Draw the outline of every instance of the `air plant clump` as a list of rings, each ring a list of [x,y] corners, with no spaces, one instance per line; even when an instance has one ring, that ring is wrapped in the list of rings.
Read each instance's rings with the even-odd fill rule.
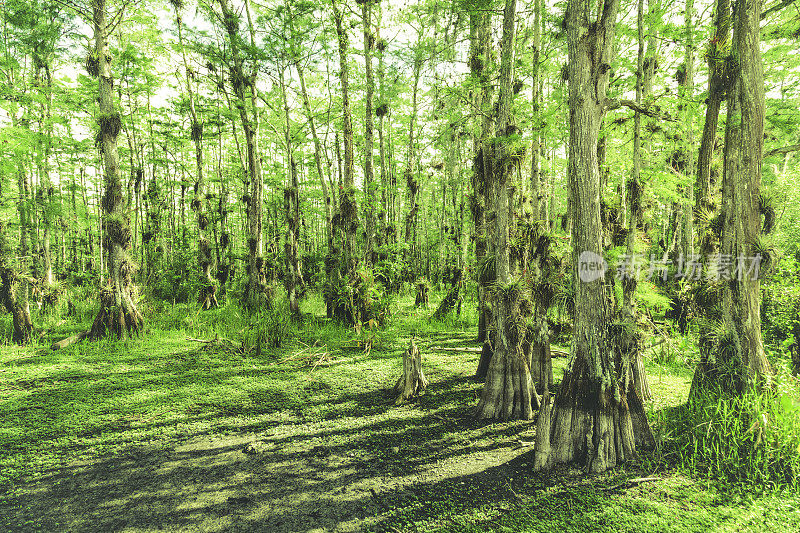
[[[631,178],[626,183],[628,198],[629,198],[632,212],[637,213],[641,212],[642,204],[641,205],[643,190],[643,186],[640,180]]]
[[[356,231],[358,224],[358,208],[355,201],[355,188],[349,187],[342,190],[340,197],[340,201],[339,212],[342,224],[348,226],[351,231]]]
[[[95,51],[91,51],[87,57],[85,65],[87,72],[91,77],[95,78],[99,76],[99,59],[96,54]]]
[[[752,255],[760,257],[760,261],[759,268],[760,272],[771,272],[777,264],[778,260],[778,252],[776,248],[765,239],[761,237],[757,237],[751,244]]]
[[[98,117],[98,124],[99,124],[101,133],[105,135],[109,135],[116,138],[121,130],[122,123],[120,114],[117,112],[107,114],[103,114]]]
[[[106,215],[104,222],[104,228],[107,238],[113,243],[117,243],[123,246],[123,248],[127,248],[131,240],[131,233],[129,225],[123,217],[115,215]]]
[[[763,220],[762,233],[768,235],[774,230],[776,222],[776,212],[771,198],[763,194],[759,195],[759,208],[760,214],[764,217]]]
[[[198,121],[194,121],[191,127],[191,139],[196,142],[202,140],[203,136],[203,123]]]

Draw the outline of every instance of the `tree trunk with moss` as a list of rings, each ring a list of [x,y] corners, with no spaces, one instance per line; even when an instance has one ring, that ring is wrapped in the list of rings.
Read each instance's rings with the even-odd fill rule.
[[[184,47],[182,21],[179,11],[183,4],[182,0],[171,0],[176,12],[176,22],[178,30],[179,44],[185,75],[185,81],[189,107],[189,117],[191,121],[191,136],[195,149],[196,171],[196,180],[194,186],[194,197],[191,202],[191,208],[197,213],[198,231],[198,248],[199,288],[198,301],[203,311],[220,306],[216,296],[217,287],[211,272],[213,260],[208,235],[209,220],[206,196],[206,184],[203,165],[203,124],[198,118],[196,111],[194,93],[192,86],[193,74],[189,67]]]
[[[41,223],[41,259],[42,263],[41,282],[41,289],[42,303],[46,306],[56,304],[57,296],[54,291],[53,257],[51,247],[51,240],[53,201],[53,188],[50,177],[50,162],[53,138],[52,109],[53,87],[50,67],[39,53],[34,50],[33,57],[33,65],[35,73],[34,83],[37,91],[44,96],[41,106],[38,131],[39,143],[39,153],[36,159],[39,177],[39,181],[35,204],[39,204],[42,216]]]
[[[488,189],[489,181],[486,176],[491,173],[490,162],[484,155],[484,143],[492,134],[494,120],[490,111],[492,90],[491,75],[492,52],[491,47],[491,32],[492,16],[487,1],[475,5],[470,14],[470,50],[469,54],[470,76],[474,129],[480,129],[480,133],[473,136],[474,157],[473,162],[470,199],[470,209],[475,230],[476,277],[478,282],[478,342],[486,344],[476,374],[478,378],[485,378],[492,351],[488,341],[488,332],[491,313],[488,301],[488,286],[493,282],[494,273],[490,258],[489,244],[491,239],[487,238],[486,218],[487,200],[491,195]]]
[[[727,97],[728,90],[732,87],[734,76],[734,65],[731,60],[732,56],[731,37],[731,5],[730,0],[716,0],[714,19],[714,34],[710,42],[707,57],[709,72],[707,106],[704,127],[698,156],[696,185],[697,193],[695,206],[698,213],[715,209],[711,179],[712,167],[721,104]]]
[[[541,164],[542,137],[541,133],[544,123],[541,112],[541,71],[542,17],[544,9],[544,0],[534,0],[534,12],[532,54],[532,71],[531,88],[533,137],[531,145],[530,207],[534,220],[547,220],[546,193]]]
[[[491,157],[493,170],[490,177],[494,193],[494,228],[496,285],[492,292],[494,321],[496,336],[493,353],[475,417],[482,418],[521,419],[528,420],[533,418],[533,409],[538,407],[538,397],[531,377],[529,363],[522,350],[527,328],[522,317],[529,313],[530,301],[523,284],[514,280],[510,270],[509,249],[509,220],[511,200],[510,181],[515,168],[524,155],[524,148],[515,140],[519,135],[519,129],[513,122],[513,96],[516,0],[506,0],[503,19],[502,50],[499,81],[499,95],[496,136],[487,155]]]
[[[263,211],[263,181],[258,143],[259,121],[256,84],[259,68],[255,65],[246,74],[242,46],[243,41],[239,33],[239,16],[234,13],[228,0],[219,0],[224,27],[228,35],[232,61],[230,65],[230,78],[235,98],[235,106],[238,110],[245,136],[245,147],[249,185],[249,190],[243,199],[246,205],[247,215],[247,279],[243,296],[243,306],[250,311],[257,311],[271,304],[266,285],[266,266],[264,260]],[[255,50],[255,34],[250,14],[249,1],[245,0],[245,10],[250,31],[250,45]]]
[[[626,256],[632,263],[636,253],[636,245],[639,226],[643,217],[642,202],[644,187],[641,177],[642,159],[642,140],[641,129],[642,113],[635,109],[634,114],[633,156],[633,173],[627,185],[626,198],[628,202],[629,221],[626,239]],[[638,0],[637,27],[638,40],[636,90],[636,104],[641,107],[651,90],[656,58],[653,39],[645,46],[645,0]],[[622,280],[623,297],[622,312],[623,319],[634,327],[637,322],[637,310],[634,298],[637,286],[637,272],[629,272]],[[635,386],[642,400],[652,399],[644,370],[643,355],[639,349],[640,343],[628,343],[624,345],[634,350],[628,356],[635,362],[632,366]]]
[[[14,255],[13,247],[8,242],[4,224],[0,223],[0,302],[12,316],[13,331],[12,336],[12,342],[22,345],[31,341],[32,324],[26,298],[20,298],[20,292],[27,290],[25,282],[11,264],[11,259]]]
[[[730,270],[718,267],[723,282],[722,331],[716,335],[713,361],[705,358],[698,364],[690,395],[696,394],[699,389],[720,387],[736,394],[754,387],[768,386],[774,373],[765,355],[761,331],[759,270],[770,252],[762,240],[761,183],[764,125],[764,86],[759,27],[762,6],[760,0],[738,2],[735,7],[732,60],[739,68],[729,95],[725,137],[722,211],[724,218],[722,236],[721,255],[732,259]]]
[[[419,273],[418,268],[418,253],[417,230],[420,207],[418,203],[420,185],[417,175],[416,123],[418,111],[419,93],[419,86],[422,64],[422,59],[418,54],[414,59],[413,69],[412,100],[411,114],[409,118],[409,132],[405,178],[409,193],[408,212],[405,219],[405,240],[409,247],[406,256],[406,262],[411,272],[411,276],[415,279]]]
[[[131,238],[127,207],[122,191],[117,144],[117,137],[121,128],[121,118],[114,101],[113,80],[107,36],[108,26],[105,0],[95,0],[93,4],[93,19],[95,47],[87,63],[90,73],[99,79],[99,112],[98,121],[100,132],[98,136],[104,169],[105,192],[102,200],[103,210],[104,249],[109,282],[100,290],[100,309],[91,328],[91,337],[96,338],[112,333],[122,338],[133,332],[139,331],[143,323],[143,319],[135,303],[136,291],[132,278],[134,267],[128,254]]]
[[[695,176],[695,167],[694,160],[690,155],[694,147],[694,123],[696,111],[694,101],[695,68],[694,63],[694,0],[686,0],[685,9],[685,29],[684,33],[685,49],[682,76],[679,80],[679,97],[683,103],[679,107],[686,132],[681,154],[682,166],[681,173],[687,177]],[[685,258],[690,258],[694,253],[694,216],[692,211],[694,202],[695,194],[693,183],[689,183],[685,188],[687,201],[683,207],[683,225],[681,248],[681,252]]]
[[[365,77],[366,85],[365,103],[364,164],[365,214],[365,262],[371,266],[375,261],[374,253],[375,243],[375,207],[376,201],[375,194],[373,160],[374,133],[373,104],[374,82],[372,60],[373,50],[375,43],[375,38],[372,32],[372,1],[365,1],[361,4],[364,41]]]
[[[576,285],[574,337],[571,360],[552,407],[544,405],[538,418],[534,468],[540,470],[556,463],[579,461],[591,472],[602,472],[634,457],[637,444],[653,442],[643,406],[631,379],[631,361],[615,351],[609,339],[609,297],[603,276],[596,278],[594,270],[581,270],[581,264],[598,264],[602,259],[602,230],[600,212],[600,176],[597,158],[597,143],[602,118],[608,103],[606,98],[619,0],[605,0],[597,15],[588,3],[578,0],[569,0],[566,21],[569,59],[568,65],[570,124],[568,177],[572,206],[573,271]]]
[[[349,45],[342,12],[337,4],[337,0],[331,0],[332,7],[337,36],[340,68],[339,74],[342,97],[342,105],[344,156],[344,162],[342,175],[343,187],[340,196],[339,216],[338,225],[343,228],[345,237],[344,241],[343,270],[348,280],[352,278],[357,267],[356,240],[356,235],[358,227],[358,212],[355,198],[354,175],[354,152],[352,118],[349,96],[349,70],[347,56]]]
[[[304,288],[298,245],[298,237],[300,226],[299,191],[299,185],[292,141],[291,130],[290,110],[283,67],[279,66],[279,82],[284,113],[284,140],[290,185],[284,189],[284,210],[287,223],[284,248],[286,265],[285,282],[290,311],[294,319],[300,319],[300,309],[299,300]]]

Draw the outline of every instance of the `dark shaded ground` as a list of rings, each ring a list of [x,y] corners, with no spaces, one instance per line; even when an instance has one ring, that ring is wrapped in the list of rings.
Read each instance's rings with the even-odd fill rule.
[[[387,394],[356,395],[356,401],[373,404],[376,415],[273,428],[268,434],[198,437],[173,448],[138,446],[92,461],[76,462],[46,475],[3,502],[0,511],[10,531],[286,531],[357,531],[382,528],[392,509],[436,493],[440,483],[457,484],[481,501],[510,495],[509,484],[526,466],[524,454],[531,449],[518,444],[521,423],[486,425],[470,421],[467,409],[427,412],[419,404],[395,408]],[[434,403],[438,394],[449,394],[456,385],[472,386],[469,377],[434,382],[421,404]],[[354,398],[342,398],[344,404]]]

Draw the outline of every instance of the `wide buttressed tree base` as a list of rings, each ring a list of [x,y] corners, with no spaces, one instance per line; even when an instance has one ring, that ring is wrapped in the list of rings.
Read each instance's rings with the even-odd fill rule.
[[[653,447],[654,438],[647,422],[644,404],[634,383],[629,359],[605,343],[606,332],[600,331],[591,343],[592,349],[606,351],[605,357],[598,353],[591,356],[602,364],[601,368],[591,368],[589,358],[579,351],[575,354],[552,405],[549,405],[550,391],[545,392],[537,422],[536,447],[534,457],[534,470],[543,470],[555,464],[576,461],[592,473],[602,472],[635,457],[637,447]]]
[[[100,309],[94,320],[89,337],[95,339],[103,337],[110,333],[122,338],[126,337],[131,333],[138,332],[143,324],[143,319],[134,302],[133,290],[129,287],[119,287],[115,288],[113,284],[107,284],[100,291],[99,297],[100,303]]]
[[[529,358],[523,349],[527,331],[526,319],[530,314],[531,303],[521,282],[508,287],[495,289],[495,305],[498,310],[496,324],[494,349],[487,368],[485,385],[476,412],[476,418],[483,419],[499,418],[505,420],[514,419],[531,420],[535,409],[539,407],[539,400],[532,377],[529,364]]]
[[[646,420],[643,403],[633,379],[631,352],[611,321],[609,289],[602,274],[603,231],[600,213],[601,181],[597,154],[599,132],[605,110],[610,104],[606,96],[613,53],[618,0],[605,0],[599,15],[585,2],[570,0],[566,17],[569,57],[567,70],[569,83],[570,127],[568,175],[571,205],[573,258],[572,269],[575,286],[575,322],[571,361],[552,406],[544,404],[538,417],[534,469],[541,470],[557,463],[577,461],[591,472],[602,472],[634,457],[637,446],[653,443],[653,438]]]

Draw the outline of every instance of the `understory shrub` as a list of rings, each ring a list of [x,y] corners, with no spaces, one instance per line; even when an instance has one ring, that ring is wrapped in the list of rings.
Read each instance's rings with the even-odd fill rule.
[[[796,283],[779,283],[766,285],[762,292],[762,329],[765,342],[770,343],[779,343],[787,338],[800,328],[800,285]]]
[[[199,292],[200,279],[198,273],[196,253],[188,248],[176,249],[169,263],[165,266],[164,270],[150,280],[149,288],[153,297],[164,301],[178,303],[185,303],[196,299]]]
[[[341,282],[333,285],[326,283],[324,287],[324,295],[326,299],[334,302],[334,316],[342,322],[351,326],[382,325],[388,316],[390,310],[391,298],[376,281],[371,271],[364,268],[355,272],[347,282]]]

